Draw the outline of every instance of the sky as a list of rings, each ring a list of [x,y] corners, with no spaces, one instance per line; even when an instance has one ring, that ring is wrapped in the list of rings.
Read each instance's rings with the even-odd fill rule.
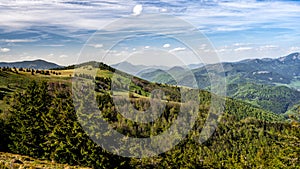
[[[140,0],[136,1],[124,0],[19,0],[0,0],[0,61],[8,62],[26,60],[42,59],[64,65],[68,65],[89,60],[103,61],[109,65],[123,61],[129,61],[136,64],[165,65],[190,64],[204,62],[230,62],[254,58],[275,58],[287,55],[293,52],[300,52],[300,1],[292,0],[179,0]]]

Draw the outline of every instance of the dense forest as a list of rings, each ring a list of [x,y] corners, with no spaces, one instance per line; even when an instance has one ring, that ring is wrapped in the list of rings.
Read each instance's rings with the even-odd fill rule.
[[[153,157],[137,158],[128,158],[116,155],[102,148],[97,142],[108,135],[106,133],[98,135],[101,130],[96,124],[100,122],[103,116],[113,129],[126,136],[136,138],[144,138],[159,135],[173,124],[177,117],[181,106],[189,106],[189,103],[181,103],[180,87],[155,83],[151,83],[115,70],[101,63],[100,69],[103,73],[94,77],[84,73],[74,75],[78,84],[72,87],[68,81],[55,81],[58,79],[47,79],[41,80],[37,78],[29,79],[27,84],[18,89],[11,87],[10,91],[3,91],[3,99],[8,105],[7,112],[2,109],[0,121],[1,133],[0,151],[26,155],[40,159],[53,161],[59,163],[95,168],[296,168],[300,166],[300,126],[299,121],[265,110],[258,106],[228,98],[221,98],[226,102],[223,115],[218,119],[219,123],[216,130],[210,138],[202,144],[198,143],[199,135],[208,116],[215,113],[210,111],[212,93],[198,89],[200,103],[198,109],[199,115],[193,128],[183,140],[169,151]],[[152,123],[139,123],[126,118],[119,113],[120,109],[127,108],[128,104],[133,105],[134,109],[142,111],[153,107],[150,98],[153,90],[159,88],[164,94],[158,102],[165,104],[161,116]],[[92,99],[96,100],[97,108],[101,113],[101,117],[97,111],[88,111],[80,105],[89,105]],[[16,74],[12,72],[1,72],[4,80]],[[92,90],[84,83],[88,80],[94,84]],[[115,151],[130,151],[125,146]],[[128,86],[124,84],[127,78],[132,79]],[[128,90],[128,95],[121,94]],[[16,75],[21,79],[23,75]],[[80,95],[73,95],[79,91]],[[142,149],[136,145],[135,149]],[[111,76],[113,71],[116,77]]]

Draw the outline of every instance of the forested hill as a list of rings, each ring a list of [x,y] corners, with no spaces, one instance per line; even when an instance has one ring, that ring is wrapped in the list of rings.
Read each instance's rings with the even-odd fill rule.
[[[194,127],[182,141],[170,150],[157,156],[139,159],[119,156],[107,151],[94,142],[108,136],[111,133],[101,133],[98,125],[90,125],[98,123],[103,116],[112,128],[127,137],[141,138],[157,136],[170,127],[177,118],[181,106],[187,107],[192,103],[181,103],[180,87],[149,82],[116,70],[104,64],[91,64],[86,64],[75,70],[74,79],[79,83],[73,83],[73,92],[71,93],[69,72],[74,70],[55,70],[62,75],[43,75],[24,72],[11,72],[1,71],[1,90],[8,90],[0,103],[6,105],[2,107],[0,122],[1,131],[0,136],[0,146],[1,150],[56,162],[95,168],[268,168],[295,168],[300,165],[299,155],[300,149],[300,133],[299,122],[290,119],[286,120],[281,116],[244,102],[232,99],[224,98],[226,102],[224,113],[218,120],[218,126],[212,137],[202,144],[198,142],[200,133],[209,114],[213,117],[217,115],[214,109],[210,110],[212,93],[201,90],[197,91],[200,97],[199,113]],[[160,89],[164,94],[161,99],[156,101],[165,104],[162,115],[150,123],[141,123],[125,118],[119,111],[129,103],[137,110],[146,110],[151,108],[149,99],[154,89]],[[142,150],[143,148],[125,142],[124,147],[114,150],[119,153],[130,151]],[[94,98],[98,107],[101,112],[101,116],[96,112],[87,112],[83,105],[89,105]],[[95,78],[87,72],[99,67]],[[88,81],[93,83],[92,88],[87,88]],[[180,135],[180,129],[172,134]],[[111,92],[111,87],[119,90]],[[29,79],[25,85],[23,79]],[[105,145],[110,142],[100,142]],[[128,149],[127,145],[134,146]],[[114,77],[118,81],[113,81]]]
[[[232,84],[228,85],[227,91],[228,95],[229,96],[239,100],[244,100],[242,101],[248,102],[265,110],[266,110],[279,114],[283,114],[290,110],[292,107],[300,103],[300,91],[292,89],[286,86],[279,86],[262,84],[250,83],[240,83],[238,84]]]

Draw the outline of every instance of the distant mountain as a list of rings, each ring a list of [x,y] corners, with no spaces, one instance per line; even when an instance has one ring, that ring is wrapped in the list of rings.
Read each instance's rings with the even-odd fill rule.
[[[225,69],[226,73],[232,74],[235,71],[239,71],[239,73],[244,75],[244,77],[258,81],[262,81],[266,83],[280,83],[287,84],[291,83],[294,79],[297,79],[300,74],[300,53],[292,53],[292,54],[282,57],[275,59],[258,59],[246,60],[233,64],[231,68],[234,68],[230,70],[226,70]]]
[[[190,69],[195,69],[203,67],[205,64],[201,63],[197,64],[189,64],[187,67]]]
[[[139,77],[142,77],[148,80],[150,80],[161,79],[160,83],[165,83],[174,79],[168,74],[170,73],[178,75],[178,74],[182,75],[183,72],[186,71],[184,67],[183,69],[183,66],[176,66],[172,67],[164,66],[160,66],[152,65],[154,66],[139,65],[135,65],[126,61],[117,64],[111,65],[111,67]],[[186,66],[185,67],[190,70],[200,68],[204,66],[203,62],[198,64],[190,64]],[[159,72],[161,72],[163,77],[160,77]],[[148,77],[149,75],[149,79],[144,77]]]
[[[149,81],[154,81],[154,82],[171,84],[176,85],[176,80],[174,79],[182,79],[182,77],[185,77],[187,73],[187,71],[191,71],[189,69],[178,66],[176,66],[167,70],[163,70],[159,69],[148,72],[143,72],[139,74],[141,78],[145,79]]]
[[[269,84],[289,84],[299,78],[300,79],[300,53],[293,53],[287,56],[274,59],[268,59],[270,58],[262,59],[250,59],[231,63],[229,62],[221,63],[225,72],[215,72],[218,73],[224,73],[229,83],[236,83],[245,82],[245,81],[258,83]],[[199,85],[201,88],[205,88],[209,86],[208,80],[207,69],[212,70],[216,69],[219,64],[211,64],[192,70],[196,78],[200,82]],[[169,79],[162,79],[162,77],[169,77],[165,74],[169,74],[166,72],[158,71],[156,72],[148,72],[140,75],[141,77],[151,81],[160,82],[175,83]],[[184,76],[183,73],[181,79],[185,81],[188,80]]]
[[[0,62],[0,67],[9,67],[24,68],[41,69],[48,69],[59,68],[63,67],[54,63],[49,62],[42,60],[35,60],[33,61],[29,61],[13,62]]]
[[[224,73],[230,83],[238,83],[247,81],[252,82],[267,84],[289,84],[300,76],[300,53],[292,53],[292,54],[282,57],[275,59],[268,59],[270,58],[262,59],[250,59],[232,63],[222,63],[223,69],[224,69]],[[193,70],[194,74],[198,74],[205,75],[206,73],[206,68],[213,70],[216,64],[211,64],[201,68]]]
[[[123,71],[130,74],[135,75],[137,76],[141,74],[155,71],[159,69],[164,70],[166,70],[170,68],[166,66],[153,66],[139,65],[135,65],[126,61],[116,64],[110,66],[112,67],[119,70]]]

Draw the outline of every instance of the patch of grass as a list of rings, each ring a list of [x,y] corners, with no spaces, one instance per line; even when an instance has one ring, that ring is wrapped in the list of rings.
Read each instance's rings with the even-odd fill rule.
[[[79,169],[79,168],[84,169],[88,169],[90,168],[77,166],[72,166],[65,164],[59,164],[57,163],[44,160],[40,160],[36,159],[26,156],[15,154],[0,152],[0,169],[17,168],[27,168],[38,169],[36,168],[45,169],[54,169],[52,168],[59,169]]]
[[[278,86],[286,86],[290,88],[294,88],[295,89],[300,90],[300,80],[299,79],[296,79],[292,80],[293,81],[289,84],[275,83],[274,84]]]

